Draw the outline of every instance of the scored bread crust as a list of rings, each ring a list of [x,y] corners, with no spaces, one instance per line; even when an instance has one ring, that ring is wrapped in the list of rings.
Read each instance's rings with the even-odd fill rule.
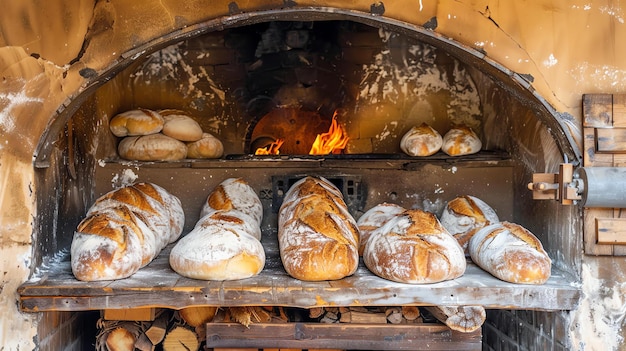
[[[128,160],[149,161],[167,161],[180,160],[185,158],[187,154],[187,146],[184,142],[160,133],[141,136],[128,136],[123,138],[118,145],[118,153],[120,157]]]
[[[363,254],[364,263],[371,272],[383,278],[398,282],[414,284],[434,283],[457,278],[464,274],[466,267],[466,260],[462,249],[458,243],[446,230],[440,223],[434,214],[418,209],[405,211],[388,220],[383,226],[373,232],[366,245]]]
[[[242,212],[251,217],[260,225],[263,217],[263,206],[258,196],[253,188],[242,178],[228,178],[217,185],[209,195],[202,207],[200,217],[203,217],[214,210],[230,210],[234,209]]]
[[[551,260],[537,237],[521,225],[505,221],[486,226],[478,230],[471,238],[469,244],[469,252],[473,261],[484,270],[496,277],[507,282],[526,284],[543,284],[548,280],[551,274]]]
[[[441,224],[454,236],[463,248],[466,255],[469,255],[468,248],[468,244],[471,237],[477,230],[487,225],[499,222],[499,218],[493,208],[479,198],[467,195],[457,197],[446,204],[442,213],[440,220]]]
[[[85,281],[111,280],[125,278],[133,274],[139,269],[152,261],[166,245],[180,236],[184,222],[184,214],[179,199],[162,188],[153,183],[139,183],[114,190],[99,197],[89,209],[85,217],[78,225],[74,234],[70,250],[72,271],[77,279]]]
[[[157,133],[162,130],[164,123],[163,117],[157,112],[152,110],[139,108],[140,109],[129,110],[116,115],[109,121],[109,127],[112,133],[117,137],[136,136],[147,135]]]
[[[357,220],[357,224],[360,233],[359,248],[359,255],[362,255],[367,242],[373,231],[383,226],[385,223],[396,215],[406,210],[399,205],[388,203],[382,203],[373,207],[367,211]]]
[[[400,147],[403,152],[410,156],[429,156],[438,152],[442,146],[443,139],[439,132],[438,132],[426,123],[423,123],[419,126],[414,126],[406,133],[405,133],[400,142]]]
[[[443,138],[441,150],[450,156],[460,156],[473,154],[479,152],[482,147],[482,143],[478,136],[470,127],[464,126],[455,126],[446,133]]]
[[[359,260],[358,251],[359,232],[354,218],[350,215],[338,189],[327,180],[323,178],[305,177],[293,185],[285,195],[283,203],[279,211],[278,232],[279,249],[283,265],[288,274],[297,279],[309,281],[334,280],[343,278],[352,274],[357,270]]]

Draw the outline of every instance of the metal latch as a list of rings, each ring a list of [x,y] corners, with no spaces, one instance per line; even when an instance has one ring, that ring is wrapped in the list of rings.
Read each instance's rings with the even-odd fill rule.
[[[572,205],[577,203],[577,201],[582,199],[581,195],[584,190],[584,184],[580,179],[574,175],[573,164],[564,163],[559,166],[559,173],[534,173],[532,182],[528,184],[528,189],[532,191],[534,200],[556,200],[565,205]]]

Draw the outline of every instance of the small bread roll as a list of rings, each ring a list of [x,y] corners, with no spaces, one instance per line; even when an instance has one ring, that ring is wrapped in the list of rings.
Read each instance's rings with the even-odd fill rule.
[[[440,220],[442,224],[457,240],[462,247],[467,255],[469,255],[468,249],[468,243],[472,235],[479,229],[485,226],[499,222],[499,219],[494,209],[480,199],[473,196],[460,196],[448,202],[444,208]]]
[[[235,210],[228,211],[215,211],[201,218],[192,231],[179,240],[171,251],[169,259],[171,268],[179,274],[188,278],[207,280],[232,280],[248,278],[257,275],[263,269],[265,262],[265,253],[262,244],[256,237],[256,232],[260,231],[255,221],[245,214]]]
[[[477,135],[471,128],[464,126],[456,126],[448,131],[444,136],[441,149],[450,156],[458,156],[474,154],[480,151],[482,146],[482,142]]]
[[[434,214],[418,209],[405,211],[388,220],[384,225],[371,234],[363,252],[364,263],[371,272],[383,278],[397,282],[415,284],[434,283],[457,278],[464,274],[466,267],[466,260],[462,249],[458,243],[440,223]]]
[[[401,150],[410,156],[429,156],[434,154],[440,150],[442,146],[442,136],[434,129],[424,122],[420,126],[416,126],[412,128],[405,134],[401,140],[400,145]]]
[[[158,112],[147,109],[136,109],[123,112],[113,117],[109,123],[109,128],[114,135],[118,137],[147,135],[157,133],[161,131],[165,122],[162,117]]]
[[[166,110],[160,110],[159,113],[163,117],[164,123],[162,131],[163,134],[184,142],[192,142],[202,139],[203,133],[201,126],[192,118],[184,112],[179,110],[168,109]]]
[[[187,152],[187,148],[186,144],[178,140],[159,133],[142,136],[129,136],[121,140],[118,146],[118,152],[120,157],[129,160],[152,161],[164,161],[185,159]]]
[[[196,141],[187,143],[188,149],[187,158],[194,159],[200,159],[207,158],[205,159],[219,158],[223,155],[224,149],[222,142],[216,137],[209,133],[203,133],[201,139]]]
[[[502,222],[486,226],[478,230],[471,238],[469,244],[469,252],[473,261],[484,270],[496,277],[507,282],[523,284],[543,284],[548,280],[551,274],[551,260],[538,239],[528,230],[518,224],[507,222]]]
[[[373,231],[383,226],[385,223],[396,215],[406,210],[399,205],[388,203],[383,203],[373,207],[364,213],[357,221],[357,225],[359,229],[360,235],[359,255],[362,255],[367,242]]]

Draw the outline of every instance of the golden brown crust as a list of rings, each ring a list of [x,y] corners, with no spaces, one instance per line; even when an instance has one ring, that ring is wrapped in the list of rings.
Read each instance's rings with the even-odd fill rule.
[[[212,208],[218,210],[233,210],[233,205],[232,201],[225,191],[224,187],[221,183],[211,192],[207,200],[208,205]]]

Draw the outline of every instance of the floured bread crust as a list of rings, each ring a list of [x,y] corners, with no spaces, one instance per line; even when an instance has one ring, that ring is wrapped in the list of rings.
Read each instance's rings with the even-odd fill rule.
[[[464,274],[466,267],[466,260],[462,249],[458,243],[439,222],[434,214],[417,209],[404,211],[390,219],[381,227],[372,233],[364,249],[363,258],[366,266],[373,273],[383,278],[398,282],[414,284],[434,283],[457,278]]]
[[[283,265],[288,274],[297,279],[310,281],[331,280],[341,279],[354,273],[358,266],[359,259],[358,250],[359,234],[356,222],[350,214],[339,190],[330,182],[323,178],[305,177],[293,185],[285,195],[283,203],[279,211],[278,230],[278,237],[280,253]]]
[[[524,284],[543,284],[548,280],[551,274],[551,260],[536,236],[519,224],[507,222],[502,222],[486,226],[478,230],[471,238],[469,244],[469,252],[473,261],[483,269],[498,278],[508,282]]]
[[[448,202],[444,208],[440,220],[442,224],[457,240],[464,250],[466,255],[470,255],[467,248],[469,240],[476,230],[491,224],[498,223],[499,219],[494,209],[477,197],[467,195],[465,196],[460,196]]]
[[[450,156],[460,156],[473,154],[479,152],[482,147],[482,143],[478,136],[471,128],[464,126],[456,126],[448,131],[443,138],[441,150]]]
[[[134,109],[117,114],[109,121],[109,127],[112,133],[117,137],[138,136],[153,134],[160,132],[163,128],[164,122],[163,117],[158,112],[147,109]]]
[[[366,244],[373,231],[383,226],[385,223],[396,215],[406,210],[399,205],[388,203],[383,203],[373,207],[367,211],[358,219],[357,223],[360,233],[359,255],[362,255]]]
[[[443,140],[441,135],[434,129],[426,123],[422,123],[420,126],[416,126],[410,129],[402,138],[400,144],[401,150],[410,156],[429,156],[434,154],[441,149]]]

